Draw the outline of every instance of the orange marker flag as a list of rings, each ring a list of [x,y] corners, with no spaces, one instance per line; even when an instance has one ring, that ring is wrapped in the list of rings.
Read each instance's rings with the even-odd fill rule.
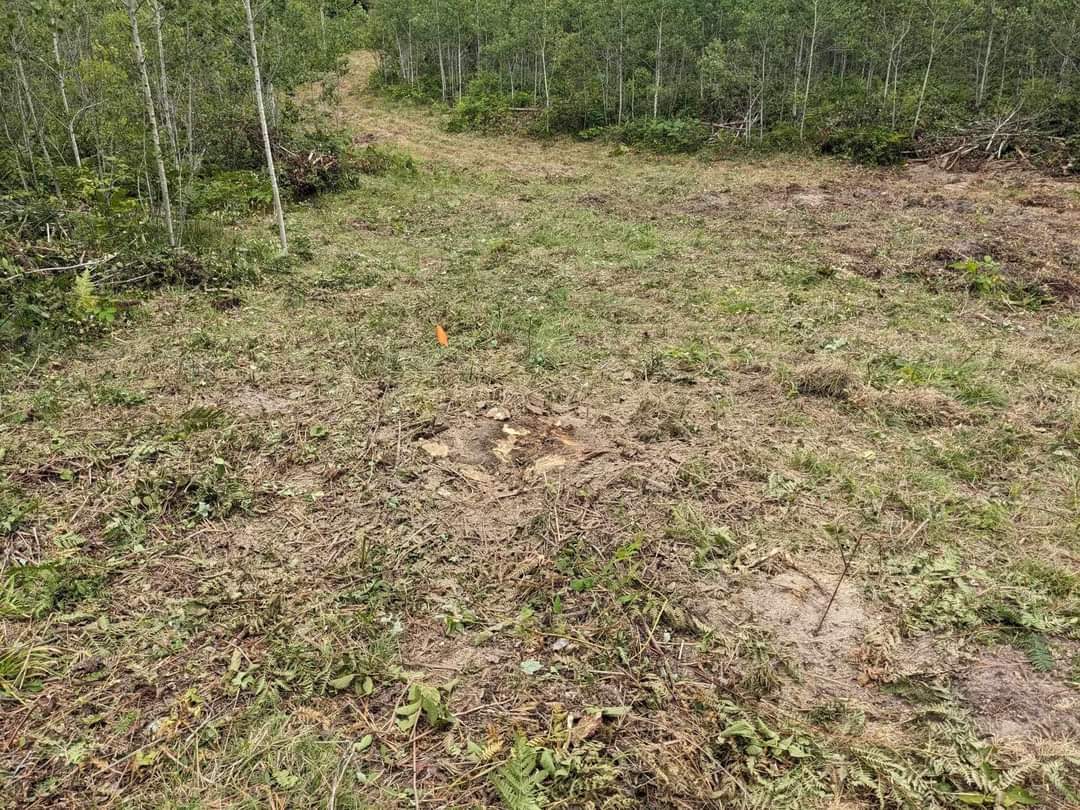
[[[444,328],[440,325],[435,325],[435,331],[436,339],[440,346],[444,347],[448,347],[449,342],[448,335]]]

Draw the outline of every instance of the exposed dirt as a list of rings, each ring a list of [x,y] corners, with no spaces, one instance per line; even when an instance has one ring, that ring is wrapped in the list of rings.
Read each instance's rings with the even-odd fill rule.
[[[884,259],[896,249],[891,238],[897,227],[923,231],[938,242],[917,265],[949,282],[948,264],[970,258],[980,261],[989,256],[1007,278],[1043,287],[1055,300],[1073,304],[1080,289],[1080,215],[1075,187],[1065,182],[1051,183],[1015,169],[977,174],[946,174],[921,164],[906,169],[882,171],[861,170],[856,178],[823,181],[815,187],[800,183],[766,184],[733,193],[725,189],[691,192],[674,210],[702,218],[724,220],[733,215],[759,210],[790,214],[830,229],[822,247],[838,265],[875,278],[915,270],[904,261]],[[1018,196],[1011,188],[1027,189],[1029,180],[1042,190],[1033,196]]]
[[[898,720],[909,715],[909,707],[881,689],[882,684],[943,669],[942,652],[931,639],[901,639],[894,630],[894,619],[873,605],[856,582],[847,577],[837,588],[838,572],[805,569],[779,561],[775,565],[782,570],[770,576],[756,574],[732,595],[732,604],[755,626],[770,634],[796,669],[781,690],[780,700],[802,708],[833,700],[851,701],[872,711],[876,719]]]
[[[767,578],[756,578],[735,593],[735,603],[749,614],[754,624],[768,629],[799,668],[809,687],[811,700],[823,697],[866,697],[868,693],[858,655],[867,634],[877,623],[857,586],[850,581],[842,582],[826,614],[837,576],[823,572],[807,573],[789,569]]]
[[[987,733],[995,736],[1028,738],[1034,733],[1041,736],[1075,740],[1080,738],[1080,692],[1067,686],[1051,675],[1034,671],[1021,652],[1011,647],[996,647],[982,651],[961,675],[957,688],[969,704],[979,726]]]

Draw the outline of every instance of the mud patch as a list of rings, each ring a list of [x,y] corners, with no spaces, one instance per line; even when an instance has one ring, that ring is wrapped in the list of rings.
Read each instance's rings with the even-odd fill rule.
[[[611,212],[614,208],[611,197],[606,194],[598,192],[589,192],[578,197],[577,201],[579,205],[605,212]]]
[[[958,685],[959,691],[972,710],[976,723],[981,730],[994,736],[1030,739],[1033,734],[1049,737],[1080,737],[1080,694],[1049,674],[1035,671],[1019,650],[1009,647],[997,647],[983,651],[962,676]]]
[[[788,198],[789,206],[797,208],[806,208],[813,209],[825,207],[829,201],[828,197],[824,193],[818,192],[808,191],[793,194]]]
[[[797,183],[790,183],[784,186],[766,185],[756,187],[752,201],[767,208],[783,210],[806,210],[829,209],[839,207],[835,194],[825,187],[810,188]]]
[[[404,655],[404,664],[408,669],[420,672],[425,680],[444,681],[466,674],[474,675],[483,672],[506,658],[508,653],[493,646],[474,647],[464,636],[449,637],[425,627],[415,627],[406,632],[404,639],[408,643]],[[483,683],[488,679],[475,677],[473,680]]]
[[[977,205],[969,200],[953,197],[947,197],[939,192],[926,195],[915,195],[904,199],[904,208],[921,208],[933,210],[944,210],[959,213],[974,213],[977,209]]]

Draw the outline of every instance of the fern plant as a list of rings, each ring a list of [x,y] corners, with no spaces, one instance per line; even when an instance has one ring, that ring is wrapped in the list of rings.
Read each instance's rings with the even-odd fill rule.
[[[116,307],[102,299],[98,292],[98,288],[91,276],[89,268],[82,272],[75,275],[71,289],[71,309],[76,316],[87,319],[94,319],[103,323],[111,323],[116,317]]]
[[[78,313],[88,315],[95,315],[99,308],[99,301],[95,285],[91,277],[90,270],[87,269],[75,276],[72,287],[73,306]]]
[[[546,774],[537,768],[537,760],[538,750],[523,737],[519,737],[516,741],[510,756],[504,764],[490,775],[490,779],[507,810],[541,810],[546,800],[541,784]]]
[[[1048,672],[1054,669],[1055,661],[1054,656],[1044,637],[1040,633],[1031,632],[1017,635],[1014,642],[1026,655],[1033,668],[1040,672]]]

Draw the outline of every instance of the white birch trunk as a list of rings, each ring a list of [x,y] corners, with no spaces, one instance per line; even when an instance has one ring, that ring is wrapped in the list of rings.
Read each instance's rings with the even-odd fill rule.
[[[912,137],[916,135],[921,113],[923,107],[930,74],[935,54],[936,45],[935,38],[932,33],[929,55],[920,91],[919,97],[911,131]]]
[[[255,26],[250,0],[242,0],[245,12],[249,37],[250,56],[254,79],[254,87],[257,109],[265,151],[266,162],[271,184],[274,210],[283,255],[288,253],[288,245],[282,204],[277,179],[263,98],[262,78],[259,66]]]
[[[166,226],[170,246],[175,247],[176,243],[167,175],[161,145],[156,113],[137,19],[137,0],[125,0],[131,26],[133,46],[141,81],[145,110],[149,120],[153,156],[156,166],[161,194],[162,211]]]
[[[816,41],[816,35],[818,27],[818,16],[819,4],[818,0],[814,0],[813,11],[814,9],[813,27],[807,64],[806,81],[805,86],[800,124],[800,140],[804,139],[805,126],[808,104],[808,100],[813,68],[814,62],[814,56]]]
[[[82,161],[74,126],[75,120],[72,115],[66,90],[66,81],[64,69],[60,54],[59,43],[59,32],[53,29],[53,51],[56,64],[58,82],[67,131],[77,169],[82,167]]]
[[[659,94],[661,87],[661,65],[662,53],[663,31],[663,13],[664,9],[662,7],[658,25],[658,33],[656,54],[655,77],[653,107],[653,118],[658,118],[658,108]]]
[[[167,134],[170,140],[175,168],[180,171],[180,158],[177,128],[175,124],[167,77],[160,5],[158,0],[153,0],[151,5],[152,13],[152,22],[156,39],[159,73],[159,88],[162,110],[162,114]]]

